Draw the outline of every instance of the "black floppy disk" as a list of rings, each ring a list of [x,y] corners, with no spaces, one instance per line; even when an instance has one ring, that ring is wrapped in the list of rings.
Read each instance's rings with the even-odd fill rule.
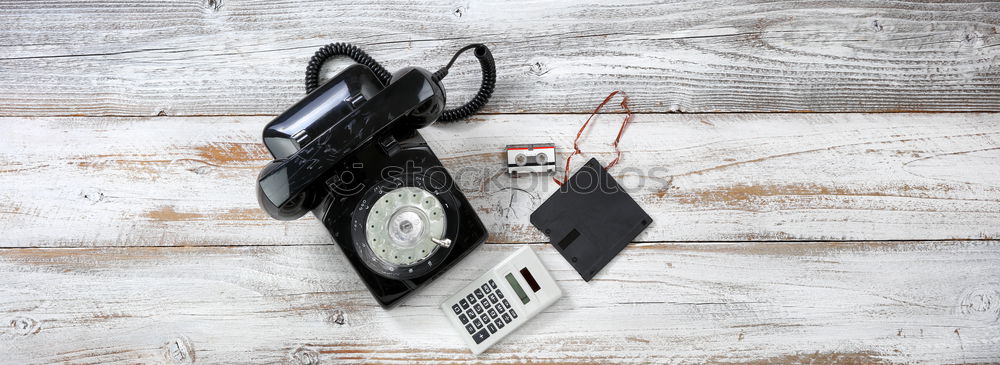
[[[619,252],[651,223],[652,219],[593,157],[574,174],[530,216],[531,223],[548,236],[551,243],[585,280],[589,281]]]

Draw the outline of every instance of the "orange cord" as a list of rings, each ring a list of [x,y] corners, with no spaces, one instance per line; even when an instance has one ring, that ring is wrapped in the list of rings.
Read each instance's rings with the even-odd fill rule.
[[[569,169],[571,160],[574,155],[583,154],[578,145],[580,137],[591,121],[608,102],[616,95],[621,93],[623,97],[620,106],[625,110],[626,115],[623,120],[617,136],[613,143],[616,154],[616,158],[606,165],[604,169],[610,169],[620,161],[622,153],[618,146],[626,127],[634,117],[634,116],[628,105],[629,98],[624,91],[615,90],[606,97],[594,110],[581,127],[577,134],[573,144],[574,152],[567,157],[564,170],[564,178],[561,182],[553,176],[553,180],[561,186],[569,177]]]

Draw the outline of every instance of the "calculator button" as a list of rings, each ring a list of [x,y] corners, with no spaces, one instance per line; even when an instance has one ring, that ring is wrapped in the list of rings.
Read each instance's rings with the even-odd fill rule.
[[[469,307],[469,302],[465,299],[464,298],[460,300],[460,302],[461,308],[466,309],[470,308]]]
[[[468,318],[474,318],[475,316],[475,314],[472,309],[468,309],[465,313]]]
[[[497,330],[496,326],[495,326],[491,323],[487,325],[487,328],[491,334],[495,333]]]
[[[504,306],[505,307],[509,309],[511,308],[511,306],[507,300],[505,298],[502,302]]]
[[[473,334],[475,331],[475,329],[472,324],[467,324],[465,327],[465,328],[469,334]]]
[[[474,307],[476,313],[483,313],[483,307],[479,304],[475,304]]]
[[[501,290],[496,290],[496,292],[495,292],[498,297],[498,298],[503,299],[504,297],[504,296]]]
[[[501,305],[497,305],[496,308],[498,308],[498,312],[502,314],[503,313],[507,310],[506,309],[505,307]]]
[[[476,328],[482,328],[483,324],[481,320],[479,318],[475,318],[472,324],[474,324]]]
[[[467,318],[464,314],[460,314],[459,317],[461,323],[466,324],[469,322],[468,317]]]
[[[466,296],[466,299],[471,303],[475,303],[476,301],[474,296],[472,295],[474,294],[470,294]]]
[[[491,288],[495,289],[497,288],[497,284],[493,281],[495,280],[490,279],[489,282],[488,282]]]
[[[501,318],[497,318],[494,322],[498,329],[501,329],[505,327],[505,323]]]
[[[490,335],[487,330],[488,329],[483,329],[478,332],[472,335],[473,339],[475,340],[476,344],[479,344],[486,340]]]
[[[456,315],[457,314],[461,314],[462,312],[462,310],[458,304],[454,304],[452,307],[452,308]]]
[[[483,284],[481,287],[481,288],[484,292],[485,293],[489,294],[492,290],[488,284]]]
[[[518,318],[518,316],[516,312],[512,309],[508,312],[511,314],[512,318]]]
[[[489,316],[494,319],[497,318],[497,314],[498,315],[496,310],[491,308],[488,312]]]
[[[476,297],[480,299],[484,297],[484,295],[480,288],[476,288],[474,292]]]
[[[495,303],[494,304],[498,302],[498,298],[493,294],[490,294],[488,297],[491,303]]]
[[[508,313],[503,313],[501,317],[506,323],[510,323],[512,319]]]

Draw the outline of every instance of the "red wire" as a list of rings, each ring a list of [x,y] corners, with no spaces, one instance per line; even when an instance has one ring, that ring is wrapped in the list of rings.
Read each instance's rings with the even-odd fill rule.
[[[591,121],[612,98],[620,92],[623,96],[620,105],[625,111],[626,115],[622,122],[620,129],[613,143],[616,154],[616,158],[606,165],[604,169],[610,169],[620,161],[622,153],[619,147],[619,143],[622,137],[626,127],[634,117],[634,115],[628,105],[629,99],[625,91],[615,90],[606,97],[594,110],[581,127],[577,134],[573,144],[574,152],[567,157],[564,170],[564,178],[561,182],[553,176],[553,180],[561,186],[569,177],[569,168],[571,160],[574,155],[583,154],[578,145],[580,137]]]

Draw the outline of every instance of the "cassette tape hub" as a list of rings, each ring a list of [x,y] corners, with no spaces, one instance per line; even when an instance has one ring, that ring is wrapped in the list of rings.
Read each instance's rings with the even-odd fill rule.
[[[550,143],[545,144],[519,144],[509,145],[505,148],[507,155],[507,172],[514,175],[525,173],[542,173],[555,171],[555,145]]]

